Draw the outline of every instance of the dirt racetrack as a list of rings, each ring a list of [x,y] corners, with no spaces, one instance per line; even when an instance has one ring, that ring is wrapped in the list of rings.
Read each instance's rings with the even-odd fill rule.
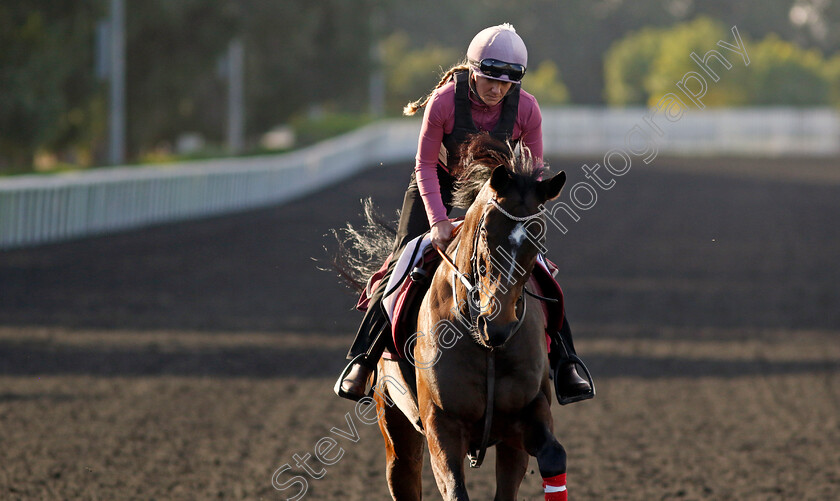
[[[397,209],[411,166],[379,167],[303,200],[260,211],[0,254],[0,499],[287,499],[298,487],[281,492],[272,488],[272,474],[288,462],[292,467],[275,478],[280,484],[299,474],[309,479],[305,499],[386,500],[383,443],[377,427],[360,423],[351,403],[334,397],[330,390],[360,316],[351,309],[354,300],[331,275],[316,270],[311,256],[322,256],[326,230],[357,219],[359,197],[372,195],[385,213]],[[650,166],[636,165],[608,191],[598,190],[598,202],[563,234],[549,234],[549,256],[559,264],[578,349],[597,379],[597,399],[554,409],[557,435],[568,451],[571,500],[840,500],[840,162],[833,160],[658,159]],[[310,465],[324,474],[317,481],[293,463],[326,436],[334,436],[345,454],[332,466]],[[484,467],[467,473],[472,499],[492,499],[493,454]],[[539,473],[531,473],[523,483],[520,499],[542,500]],[[569,173],[568,187],[583,179],[579,161],[555,160],[552,165]],[[439,499],[427,461],[423,483],[427,499]],[[353,435],[347,419],[357,428],[357,442],[329,431],[334,427]]]

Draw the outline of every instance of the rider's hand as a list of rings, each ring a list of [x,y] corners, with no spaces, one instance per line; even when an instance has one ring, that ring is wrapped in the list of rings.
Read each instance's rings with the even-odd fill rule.
[[[449,240],[451,240],[454,227],[448,219],[444,219],[434,224],[431,229],[430,234],[431,242],[442,249],[445,249]]]

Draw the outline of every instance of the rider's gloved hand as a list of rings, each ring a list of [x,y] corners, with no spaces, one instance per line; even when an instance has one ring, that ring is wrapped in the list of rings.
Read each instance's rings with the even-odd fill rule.
[[[454,227],[448,219],[444,219],[434,224],[431,229],[430,234],[431,242],[444,250],[451,239]]]

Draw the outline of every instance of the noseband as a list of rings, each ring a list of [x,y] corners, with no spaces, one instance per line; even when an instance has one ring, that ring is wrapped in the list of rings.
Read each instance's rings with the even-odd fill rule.
[[[543,214],[540,212],[522,217],[513,215],[506,211],[498,202],[494,196],[488,200],[487,205],[493,205],[504,215],[508,218],[515,221],[520,222],[524,222],[532,220],[538,218]],[[486,217],[486,212],[484,214]]]

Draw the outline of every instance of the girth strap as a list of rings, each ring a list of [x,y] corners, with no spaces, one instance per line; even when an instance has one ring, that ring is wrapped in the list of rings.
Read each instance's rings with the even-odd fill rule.
[[[478,450],[471,451],[469,455],[471,468],[477,468],[481,466],[485,457],[490,435],[494,405],[495,381],[495,358],[493,350],[487,350],[487,403],[485,411],[484,427],[481,444]]]

